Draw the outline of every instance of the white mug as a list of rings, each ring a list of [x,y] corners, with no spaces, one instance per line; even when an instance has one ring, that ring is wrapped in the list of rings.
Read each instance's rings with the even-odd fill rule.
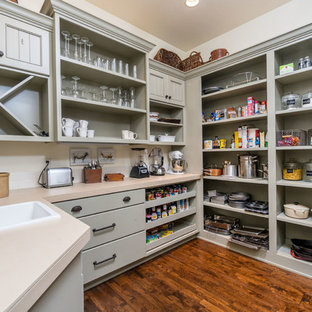
[[[76,130],[80,138],[81,137],[87,137],[87,129],[85,128],[78,127]]]
[[[135,133],[131,131],[129,131],[129,139],[133,140],[137,138],[137,133]]]
[[[94,136],[95,130],[87,130],[87,137],[89,138],[93,138]]]
[[[73,127],[75,123],[75,121],[69,118],[62,118],[62,125],[66,127]]]
[[[87,128],[88,126],[88,121],[84,120],[80,120],[79,122],[80,128]]]
[[[63,133],[66,137],[72,137],[73,135],[73,129],[72,127],[68,127],[64,126],[62,127]]]
[[[135,139],[137,138],[137,134],[129,130],[124,130],[120,131],[122,132],[122,139],[131,140]]]

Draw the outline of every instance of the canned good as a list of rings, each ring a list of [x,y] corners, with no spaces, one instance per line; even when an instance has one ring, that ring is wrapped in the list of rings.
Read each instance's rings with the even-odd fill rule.
[[[220,149],[225,149],[226,147],[226,139],[220,139]]]
[[[213,140],[205,140],[204,143],[204,149],[213,149]]]

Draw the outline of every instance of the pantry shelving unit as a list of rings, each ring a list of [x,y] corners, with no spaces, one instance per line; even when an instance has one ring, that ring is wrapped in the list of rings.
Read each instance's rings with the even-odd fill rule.
[[[154,45],[126,31],[112,25],[79,9],[59,0],[46,1],[42,9],[42,13],[53,16],[55,25],[54,40],[55,93],[56,103],[56,137],[59,142],[87,142],[110,143],[147,144],[149,135],[148,122],[148,54]],[[70,56],[64,55],[64,38],[61,31],[67,31],[72,35],[77,33],[80,37],[85,37],[92,42],[90,63],[74,58],[75,41],[71,39],[69,47]],[[76,121],[85,120],[89,121],[88,128],[96,131],[93,138],[74,136],[69,138],[62,133],[62,118],[69,118]],[[110,89],[120,87],[124,89],[135,88],[135,102],[134,107],[125,107],[112,103],[112,93]],[[94,58],[99,57],[116,58],[116,69],[120,60],[129,64],[129,75],[94,65]],[[124,140],[121,136],[121,130],[131,130],[137,134],[137,140]],[[78,85],[79,95],[75,97],[71,93],[73,86],[72,76],[79,76]],[[107,86],[107,101],[102,100],[101,86]],[[137,66],[137,77],[133,76],[133,65]]]
[[[298,59],[307,55],[311,57],[312,37],[311,24],[294,31],[216,61],[210,63],[186,73],[186,102],[194,104],[191,108],[187,107],[187,115],[194,124],[201,124],[202,127],[192,128],[185,138],[187,146],[184,150],[186,159],[191,159],[190,170],[200,172],[206,165],[213,164],[221,165],[225,159],[237,165],[237,155],[244,153],[251,153],[259,156],[261,162],[267,162],[269,167],[269,176],[268,180],[228,178],[229,177],[202,177],[202,194],[198,193],[203,199],[208,189],[215,189],[221,192],[229,193],[239,191],[244,191],[250,193],[253,199],[269,201],[269,215],[264,215],[247,213],[246,210],[233,208],[227,205],[216,204],[203,200],[202,221],[206,214],[219,214],[237,217],[241,219],[241,224],[265,227],[269,229],[269,250],[254,251],[245,247],[239,247],[231,243],[229,236],[213,233],[204,229],[204,221],[201,226],[199,237],[208,241],[258,259],[312,278],[311,263],[296,259],[290,254],[291,238],[312,239],[312,217],[303,220],[290,218],[285,215],[283,205],[287,203],[298,202],[311,208],[310,196],[312,187],[312,183],[301,181],[287,181],[282,179],[283,163],[294,157],[299,162],[303,163],[312,159],[312,146],[276,147],[276,131],[287,129],[300,129],[307,130],[311,128],[312,108],[306,107],[290,110],[283,110],[281,100],[284,94],[290,92],[301,95],[311,90],[312,76],[312,67],[298,70],[297,65]],[[230,140],[233,132],[241,125],[257,127],[262,131],[268,131],[268,147],[255,149],[230,149],[227,143],[227,148],[214,150],[203,149],[203,141],[217,136],[221,139]],[[245,105],[247,96],[252,96],[257,100],[267,100],[268,110],[267,114],[223,120],[214,122],[201,122],[203,111],[206,115],[218,109]],[[259,73],[260,79],[252,82],[230,87],[232,77],[235,73],[250,71]],[[292,62],[296,65],[293,73],[280,75],[279,66]],[[217,86],[225,89],[206,95],[202,95],[203,88]],[[194,137],[200,138],[194,143]],[[194,151],[198,151],[198,157]]]

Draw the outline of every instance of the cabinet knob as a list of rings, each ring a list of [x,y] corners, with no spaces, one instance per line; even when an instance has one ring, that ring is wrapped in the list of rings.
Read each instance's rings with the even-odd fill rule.
[[[171,96],[169,96],[169,101],[171,98]]]
[[[82,210],[82,207],[80,206],[75,206],[70,210],[73,212],[78,212]]]
[[[165,95],[166,100],[168,97],[168,95]]]
[[[4,56],[4,52],[2,51],[0,51],[0,57],[3,57]]]
[[[129,202],[131,199],[131,197],[129,196],[127,196],[123,198],[124,203],[125,202]]]

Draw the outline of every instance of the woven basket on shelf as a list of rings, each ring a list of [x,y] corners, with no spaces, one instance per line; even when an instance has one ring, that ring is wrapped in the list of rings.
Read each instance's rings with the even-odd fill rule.
[[[166,64],[175,68],[179,68],[181,61],[180,57],[175,53],[164,49],[162,47],[157,53],[154,58],[156,60]]]
[[[195,68],[204,64],[203,60],[200,54],[200,52],[193,51],[188,58],[184,59],[180,64],[179,69],[183,71],[187,71]]]

